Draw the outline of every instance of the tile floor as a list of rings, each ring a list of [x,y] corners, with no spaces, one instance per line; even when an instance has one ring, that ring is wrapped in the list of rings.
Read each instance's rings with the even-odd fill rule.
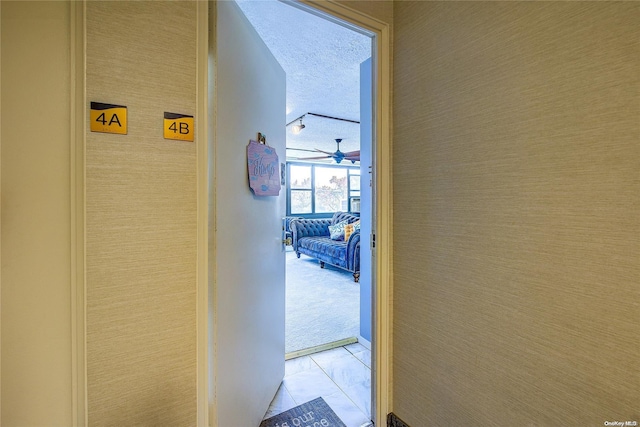
[[[371,420],[371,351],[358,342],[349,345],[285,361],[285,375],[282,383],[264,418],[268,418],[321,396],[325,401],[348,427],[360,427]]]

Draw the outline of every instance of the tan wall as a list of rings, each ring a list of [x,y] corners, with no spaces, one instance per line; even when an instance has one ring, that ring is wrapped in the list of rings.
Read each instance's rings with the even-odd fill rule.
[[[639,73],[640,5],[636,3],[465,3],[400,2],[395,5],[394,183],[395,191],[394,411],[411,426],[446,425],[603,425],[605,421],[640,421],[639,280],[640,115]]]
[[[87,368],[88,416],[90,425],[195,425],[197,412],[196,365],[196,143],[163,139],[162,124],[164,111],[196,115],[196,2],[87,2],[87,103],[94,101],[126,105],[129,114],[128,135],[119,135],[87,132],[86,181]]]
[[[2,333],[2,426],[69,426],[72,418],[71,394],[70,221],[70,126],[69,5],[65,2],[2,2],[2,71],[2,252]]]

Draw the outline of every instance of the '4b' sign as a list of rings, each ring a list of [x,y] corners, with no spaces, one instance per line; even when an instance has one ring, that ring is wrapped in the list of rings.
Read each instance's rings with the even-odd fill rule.
[[[164,115],[164,139],[170,139],[194,142],[194,120],[193,116],[173,113],[165,112]]]
[[[93,132],[111,133],[122,134],[127,134],[127,107],[125,106],[95,102],[91,102],[90,115],[90,130]]]

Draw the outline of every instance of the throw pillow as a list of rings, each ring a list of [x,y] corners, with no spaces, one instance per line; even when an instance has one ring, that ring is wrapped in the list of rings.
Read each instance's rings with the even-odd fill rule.
[[[353,224],[347,224],[345,227],[345,238],[344,236],[345,241],[348,241],[350,236],[353,232],[354,230],[354,228]]]
[[[333,225],[328,226],[330,233],[330,238],[333,240],[338,240],[336,241],[344,240],[344,229],[348,222],[349,221],[345,220]]]
[[[347,224],[345,227],[345,238],[344,236],[345,241],[348,241],[351,235],[352,234],[356,231],[360,230],[360,220],[357,221],[351,224]]]

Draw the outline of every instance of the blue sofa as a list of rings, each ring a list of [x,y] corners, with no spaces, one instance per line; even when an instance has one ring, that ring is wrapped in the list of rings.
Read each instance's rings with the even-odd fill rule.
[[[345,220],[350,224],[360,219],[358,214],[340,212],[336,212],[331,219],[295,219],[291,221],[290,226],[293,240],[292,245],[299,259],[301,254],[317,259],[320,263],[322,269],[326,263],[353,273],[354,281],[358,283],[360,274],[360,234],[359,230],[353,232],[347,241],[331,239],[329,227]]]

